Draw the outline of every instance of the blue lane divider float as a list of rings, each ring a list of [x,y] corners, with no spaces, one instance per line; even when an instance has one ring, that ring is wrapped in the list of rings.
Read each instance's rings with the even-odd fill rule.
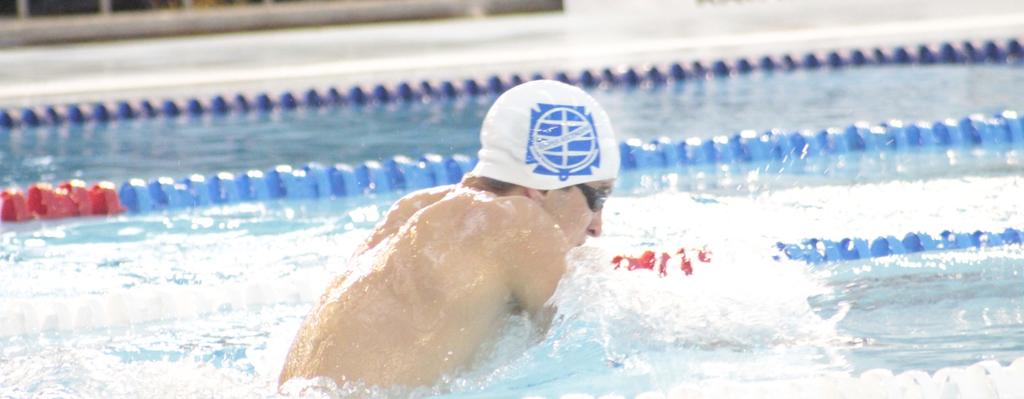
[[[918,151],[930,148],[939,149],[1010,146],[1024,144],[1024,120],[1015,111],[1004,111],[992,116],[974,115],[955,120],[949,119],[928,123],[906,124],[897,120],[874,126],[864,123],[855,123],[843,129],[826,129],[816,132],[747,131],[708,139],[692,138],[676,142],[666,138],[649,141],[631,139],[619,143],[622,170],[640,170],[737,164],[763,165],[774,162],[866,152]],[[238,175],[223,173],[207,176],[194,175],[183,179],[160,178],[147,182],[132,180],[121,185],[120,194],[128,211],[135,212],[222,204],[244,201],[265,201],[281,199],[305,199],[383,194],[399,190],[413,190],[458,182],[476,164],[476,158],[463,155],[444,156],[429,154],[416,159],[400,156],[382,161],[370,161],[357,165],[325,165],[310,164],[296,170],[290,166],[280,166],[266,170],[254,170]]]
[[[676,142],[664,137],[648,142],[632,139],[619,143],[622,170],[644,170],[666,168],[702,167],[729,164],[745,164],[756,167],[812,157],[825,157],[856,153],[985,148],[1006,149],[1024,143],[1024,120],[1014,111],[1006,110],[990,116],[976,115],[927,123],[907,123],[892,121],[878,125],[855,123],[841,129],[830,128],[818,131],[786,132],[771,130],[760,133],[748,130],[728,136],[720,136],[709,139],[692,138]],[[457,182],[477,163],[475,158],[463,155],[444,156],[429,154],[416,159],[398,156],[382,161],[370,161],[357,165],[328,165],[310,164],[297,169],[286,165],[263,170],[251,170],[237,175],[223,172],[208,176],[192,175],[176,180],[165,176],[147,181],[134,179],[120,185],[118,193],[126,210],[136,213],[251,201],[268,201],[282,199],[305,199],[383,194],[398,190],[413,190]]]
[[[625,170],[661,167],[693,166],[740,163],[754,164],[843,155],[848,153],[918,151],[929,149],[990,148],[1002,148],[1024,144],[1024,119],[1017,112],[1008,110],[989,116],[977,114],[955,120],[949,119],[928,123],[905,123],[901,121],[890,121],[880,125],[872,125],[862,122],[852,124],[842,129],[829,128],[818,131],[786,132],[771,130],[760,133],[748,131],[707,139],[691,138],[677,143],[664,138],[646,142],[633,139],[620,143],[621,165]]]
[[[85,112],[77,104],[23,108],[20,112],[0,109],[0,130],[47,125],[97,123],[141,118],[218,115],[253,112],[269,113],[278,110],[294,110],[301,107],[310,108],[416,101],[425,98],[443,99],[464,96],[495,95],[524,81],[518,74],[507,76],[492,75],[484,79],[466,79],[460,83],[445,81],[436,84],[425,80],[416,85],[403,81],[395,85],[375,84],[368,90],[358,85],[349,88],[345,94],[332,87],[321,93],[311,87],[302,96],[286,91],[274,96],[264,92],[251,97],[237,93],[230,101],[222,95],[215,95],[209,99],[189,98],[181,102],[165,98],[157,108],[147,99],[135,103],[122,100],[110,105],[95,102]],[[611,86],[620,85],[662,84],[675,80],[721,78],[752,73],[758,69],[768,72],[779,70],[788,71],[801,68],[811,70],[827,67],[835,69],[871,65],[914,65],[1024,62],[1024,49],[1018,39],[1013,38],[1001,43],[990,40],[979,45],[968,41],[960,43],[943,42],[937,48],[924,44],[913,47],[875,48],[868,51],[857,49],[844,52],[808,53],[801,55],[763,56],[755,63],[753,59],[715,60],[707,67],[697,60],[688,68],[677,62],[666,66],[667,73],[655,66],[615,68],[603,68],[600,72],[584,70],[574,74],[559,70],[549,76],[538,73],[531,74],[530,79],[550,78],[587,87],[603,84]]]
[[[875,258],[932,251],[992,247],[1021,244],[1024,233],[1016,229],[1008,228],[1001,232],[987,232],[983,231],[965,232],[944,231],[935,237],[924,233],[908,233],[902,236],[881,236],[873,239],[845,238],[835,241],[820,239],[807,239],[798,244],[787,244],[779,242],[776,246],[780,253],[775,259],[780,260],[784,259],[802,261],[813,264]]]
[[[147,182],[141,179],[132,179],[119,185],[118,193],[125,209],[132,213],[142,213],[255,201],[263,202],[284,199],[312,199],[361,196],[371,194],[383,194],[401,190],[414,190],[459,182],[464,174],[470,171],[476,164],[476,158],[463,155],[444,156],[429,154],[415,160],[407,157],[397,156],[384,162],[370,161],[354,166],[345,164],[325,165],[311,163],[299,168],[281,165],[265,170],[252,170],[239,174],[222,172],[206,176],[195,174],[178,180],[168,177],[155,178]]]

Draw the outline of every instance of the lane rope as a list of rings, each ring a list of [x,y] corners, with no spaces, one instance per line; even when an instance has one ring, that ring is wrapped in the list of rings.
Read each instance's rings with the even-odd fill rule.
[[[779,254],[775,256],[776,260],[796,260],[814,264],[858,260],[917,253],[976,248],[988,248],[1009,245],[1021,245],[1024,234],[1018,229],[1008,228],[1001,232],[976,231],[972,232],[957,232],[946,230],[934,236],[926,233],[911,232],[899,237],[893,235],[876,237],[872,239],[856,238],[843,238],[836,241],[816,238],[806,239],[794,244],[788,244],[780,242],[776,244]]]
[[[323,165],[312,163],[299,167],[281,165],[264,170],[251,170],[238,174],[223,172],[208,175],[192,174],[178,179],[163,177],[148,180],[134,179],[118,184],[102,181],[89,186],[80,179],[63,182],[55,187],[47,183],[34,183],[25,190],[10,188],[0,193],[0,223],[14,223],[35,220],[128,213],[143,213],[254,201],[299,200],[361,196],[414,190],[459,182],[464,174],[472,170],[478,160],[474,157],[460,154],[446,156],[428,154],[415,158],[396,156],[382,161],[368,161],[354,165],[345,164]],[[761,133],[751,130],[705,140],[694,138],[677,141],[667,138],[645,141],[633,139],[620,142],[621,165],[624,171],[713,167],[717,165],[740,164],[756,167],[794,162],[807,159],[836,157],[851,154],[914,152],[937,150],[981,148],[1012,149],[1024,144],[1024,120],[1014,111],[1006,110],[991,116],[977,114],[957,119],[947,119],[930,123],[909,123],[890,121],[876,126],[861,122],[839,129],[788,132],[768,130]]]

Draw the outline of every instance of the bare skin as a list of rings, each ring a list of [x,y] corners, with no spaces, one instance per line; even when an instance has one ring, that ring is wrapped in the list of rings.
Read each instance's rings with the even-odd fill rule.
[[[577,187],[545,192],[519,187],[499,195],[460,184],[412,193],[398,201],[353,258],[354,270],[332,281],[301,327],[292,346],[279,379],[281,384],[294,377],[329,377],[339,384],[351,381],[380,386],[418,386],[435,384],[439,377],[469,365],[482,344],[493,337],[512,313],[524,311],[545,331],[553,313],[546,305],[566,270],[566,252],[601,232],[601,212],[591,212]],[[613,181],[589,183],[596,188],[610,186]]]

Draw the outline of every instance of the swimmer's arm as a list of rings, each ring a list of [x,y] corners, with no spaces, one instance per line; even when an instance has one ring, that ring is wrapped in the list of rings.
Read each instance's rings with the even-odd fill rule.
[[[570,248],[563,234],[546,215],[542,216],[531,211],[520,215],[520,226],[510,230],[513,236],[506,245],[501,246],[506,265],[509,288],[513,297],[523,309],[528,312],[536,324],[546,330],[556,309],[548,304],[567,268],[565,255]]]
[[[388,211],[384,219],[375,227],[374,231],[370,236],[356,252],[357,255],[373,248],[387,238],[395,234],[419,210],[436,202],[452,191],[453,186],[444,186],[417,191],[409,194],[396,201]]]

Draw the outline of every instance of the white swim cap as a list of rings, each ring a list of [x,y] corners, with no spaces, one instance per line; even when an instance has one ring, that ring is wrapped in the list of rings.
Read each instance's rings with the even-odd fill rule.
[[[478,162],[472,174],[539,190],[552,190],[582,183],[617,178],[620,162],[618,145],[609,119],[603,108],[589,95],[579,88],[554,80],[536,80],[512,88],[500,96],[488,111],[481,129],[481,148]]]

